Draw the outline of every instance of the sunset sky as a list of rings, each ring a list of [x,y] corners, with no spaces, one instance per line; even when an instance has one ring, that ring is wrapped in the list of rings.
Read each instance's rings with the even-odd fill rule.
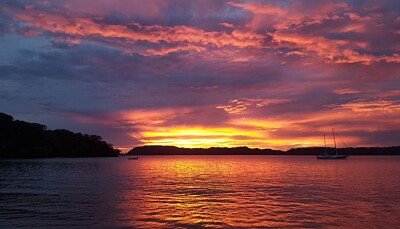
[[[339,134],[338,146],[387,146],[400,145],[400,0],[350,0],[346,1],[278,0],[144,0],[1,0],[0,6],[0,111],[12,115],[17,119],[45,124],[51,129],[63,128],[78,132],[101,135],[104,139],[123,150],[142,145],[171,145],[187,147],[236,146],[281,149],[310,146],[324,146],[323,134],[327,132],[327,144],[332,146],[331,127]]]

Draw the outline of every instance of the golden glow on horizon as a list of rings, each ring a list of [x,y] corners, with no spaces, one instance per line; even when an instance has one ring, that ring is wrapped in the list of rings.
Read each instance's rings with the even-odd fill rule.
[[[247,131],[234,128],[212,128],[192,127],[174,127],[170,128],[158,128],[156,132],[152,132],[148,131],[141,134],[145,137],[164,137],[168,136],[172,137],[193,136],[244,136],[256,138],[262,137],[262,134],[252,131]]]
[[[170,145],[189,148],[206,148],[218,146],[231,147],[247,145],[256,139],[262,139],[264,136],[260,132],[249,130],[244,130],[236,128],[208,128],[195,126],[197,127],[173,127],[169,128],[163,127],[159,128],[155,131],[145,131],[141,134],[145,140],[145,145]]]
[[[265,131],[257,129],[250,130],[237,128],[213,128],[185,127],[183,128],[175,127],[168,128],[161,128],[156,131],[146,131],[142,133],[142,138],[144,145],[167,145],[188,148],[199,148],[222,147],[233,147],[246,146],[252,148],[261,148],[286,149],[303,146],[322,146],[323,142],[322,137],[308,137],[296,139],[275,139],[269,135],[269,131]],[[132,137],[137,137],[133,132]]]
[[[170,122],[189,110],[183,108],[183,111],[161,110],[156,110],[133,112],[128,112],[126,117],[129,123],[134,123],[137,129],[129,135],[138,140],[144,145],[165,145],[190,148],[232,147],[246,146],[250,148],[270,148],[280,150],[285,150],[298,147],[307,147],[324,146],[323,135],[324,131],[328,135],[332,126],[329,122],[334,122],[338,120],[348,119],[352,113],[348,111],[328,112],[321,112],[317,115],[309,116],[297,116],[298,121],[267,119],[240,117],[232,115],[217,127],[195,125],[175,126],[167,126]],[[345,137],[346,144],[353,147],[360,140],[356,137]],[[353,127],[340,126],[336,125],[341,133]],[[327,137],[327,142],[328,146],[333,146],[332,140]],[[309,127],[315,123],[319,124],[314,127]],[[340,148],[345,146],[338,141],[341,145]],[[150,114],[146,119],[146,113]]]
[[[332,126],[336,130],[338,135],[342,135],[344,142],[337,138],[338,147],[357,146],[361,140],[359,136],[350,136],[346,133],[357,131],[380,131],[376,126],[366,126],[365,122],[372,117],[376,118],[375,122],[381,128],[387,128],[398,122],[391,119],[382,119],[382,117],[389,118],[388,113],[393,114],[397,109],[396,105],[390,106],[385,103],[389,109],[375,109],[373,113],[366,109],[351,109],[353,104],[337,105],[325,105],[326,110],[321,111],[310,114],[292,114],[279,117],[270,117],[262,118],[251,115],[257,110],[251,109],[245,114],[232,114],[225,112],[229,115],[216,125],[200,125],[197,119],[192,123],[178,124],[180,119],[184,119],[195,112],[190,108],[174,109],[159,109],[128,111],[123,113],[124,120],[134,126],[134,130],[129,135],[140,143],[136,145],[165,145],[189,148],[234,147],[245,146],[252,148],[270,148],[280,150],[286,150],[291,148],[324,146],[323,133],[327,134],[327,146],[333,147],[333,140],[329,138]],[[358,102],[363,106],[376,106],[378,104]],[[350,120],[354,125],[347,125]],[[362,146],[369,146],[365,142]],[[210,109],[220,109],[214,107]]]
[[[234,125],[244,126],[262,128],[268,131],[275,131],[285,126],[284,122],[280,122],[271,120],[250,119],[246,118],[239,118],[241,119],[237,119],[231,120],[231,123]]]

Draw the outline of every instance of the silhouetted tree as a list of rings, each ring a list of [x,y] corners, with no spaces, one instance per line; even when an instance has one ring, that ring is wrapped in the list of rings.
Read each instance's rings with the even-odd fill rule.
[[[103,140],[100,136],[94,135],[84,135],[80,133],[76,133],[66,130],[47,130],[46,126],[40,124],[14,120],[12,116],[0,112],[0,158],[33,158],[56,157],[100,157],[116,156],[119,154],[119,150],[114,149],[111,144],[109,144]]]

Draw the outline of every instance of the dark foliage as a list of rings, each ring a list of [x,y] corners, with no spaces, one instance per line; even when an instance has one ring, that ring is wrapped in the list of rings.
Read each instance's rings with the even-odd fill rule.
[[[34,123],[30,123],[22,121],[14,120],[12,116],[0,112],[0,158],[38,158],[61,157],[105,157],[116,156],[120,153],[99,136],[76,133],[66,130],[47,130],[46,126]]]
[[[323,154],[325,150],[323,147],[297,148],[286,151],[275,150],[269,149],[251,149],[246,147],[226,148],[213,148],[205,149],[197,148],[193,149],[185,148],[180,148],[172,146],[143,146],[139,147],[136,147],[129,151],[127,155],[314,155]],[[354,155],[400,155],[400,146],[396,146],[394,147],[373,147],[345,148],[341,148],[337,149],[339,154]],[[330,154],[335,154],[335,150],[332,148],[328,148],[327,151]]]

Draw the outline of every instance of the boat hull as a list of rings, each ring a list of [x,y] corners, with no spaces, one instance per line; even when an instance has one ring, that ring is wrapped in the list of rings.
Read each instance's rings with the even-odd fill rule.
[[[345,159],[349,156],[347,155],[317,155],[317,159],[326,160],[332,160]]]

